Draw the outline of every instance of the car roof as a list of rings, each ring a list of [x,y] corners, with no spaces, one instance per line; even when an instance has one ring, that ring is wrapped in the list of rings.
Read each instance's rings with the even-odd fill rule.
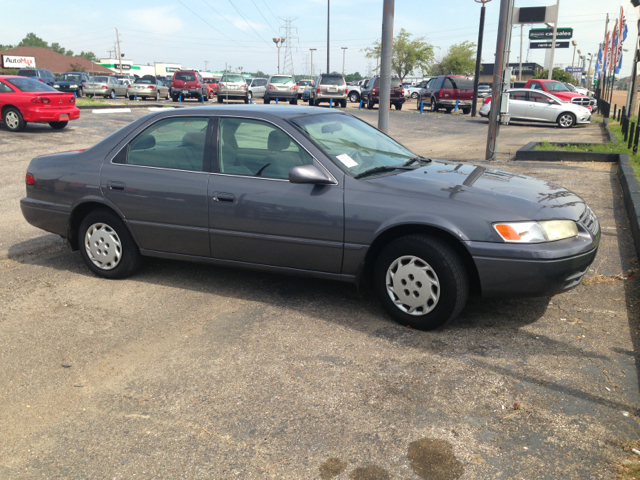
[[[272,105],[263,105],[259,104],[247,105],[242,104],[240,105],[213,105],[202,107],[194,107],[177,109],[166,109],[166,112],[159,112],[164,116],[174,116],[178,114],[181,116],[185,114],[200,115],[204,114],[211,115],[221,114],[225,116],[229,114],[236,115],[244,115],[254,113],[258,113],[257,117],[264,118],[280,118],[287,119],[295,117],[328,114],[333,114],[348,115],[336,109],[327,109],[315,107],[283,105],[276,107]]]

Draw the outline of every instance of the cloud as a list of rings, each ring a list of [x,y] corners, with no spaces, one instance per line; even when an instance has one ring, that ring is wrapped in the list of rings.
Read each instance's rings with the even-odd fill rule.
[[[133,20],[139,29],[144,31],[161,34],[169,34],[178,32],[184,27],[184,23],[174,12],[177,8],[173,6],[158,7],[129,10],[126,17]]]
[[[252,31],[252,29],[259,32],[260,31],[265,30],[265,26],[259,23],[254,22],[250,20],[244,20],[243,18],[230,16],[225,14],[225,18],[237,28],[242,31]]]

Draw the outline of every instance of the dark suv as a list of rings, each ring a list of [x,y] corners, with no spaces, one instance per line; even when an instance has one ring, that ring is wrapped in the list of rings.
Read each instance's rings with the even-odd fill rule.
[[[380,98],[380,76],[373,76],[366,84],[361,93],[361,99],[367,107],[369,109],[373,109],[374,105],[379,104]],[[392,77],[391,82],[390,103],[395,106],[396,110],[401,110],[405,100],[402,83],[398,77]]]
[[[322,102],[326,102],[329,103],[332,99],[334,104],[338,104],[343,108],[347,108],[347,87],[346,82],[343,76],[339,74],[320,74],[314,82],[314,88],[310,90],[309,106],[318,105]]]
[[[204,98],[209,99],[208,88],[199,72],[195,71],[179,71],[174,73],[171,84],[170,93],[174,102],[178,102],[180,95],[182,99],[189,98],[196,98],[199,102]]]
[[[474,78],[470,76],[448,75],[442,75],[432,78],[425,87],[421,89],[420,94],[417,99],[417,109],[420,110],[421,102],[424,102],[424,107],[429,107],[432,112],[436,112],[443,107],[447,113],[451,112],[457,104],[464,114],[470,113],[473,99]]]
[[[52,86],[56,79],[53,73],[46,69],[20,69],[17,73],[18,76],[33,78],[50,86]]]

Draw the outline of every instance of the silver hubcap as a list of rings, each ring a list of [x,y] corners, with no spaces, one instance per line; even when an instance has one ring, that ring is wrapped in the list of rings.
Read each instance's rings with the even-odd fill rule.
[[[440,289],[438,277],[430,265],[418,257],[412,256],[403,256],[392,262],[388,269],[386,277],[386,285],[387,291],[392,301],[401,311],[414,316],[421,316],[430,313],[437,305],[440,295]]]
[[[17,114],[15,112],[11,111],[6,114],[5,118],[5,122],[9,128],[14,129],[18,127],[19,123],[19,118]]]
[[[90,226],[86,233],[85,240],[85,246],[87,254],[94,265],[103,270],[110,270],[116,267],[119,263],[122,257],[122,246],[118,235],[111,227],[103,223],[97,223]]]
[[[569,115],[562,115],[560,119],[560,124],[564,127],[568,127],[572,125],[573,121],[572,117]]]

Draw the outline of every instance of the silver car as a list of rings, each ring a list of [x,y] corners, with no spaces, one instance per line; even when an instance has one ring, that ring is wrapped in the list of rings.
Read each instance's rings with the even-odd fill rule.
[[[520,120],[536,122],[555,123],[561,128],[568,128],[580,124],[590,124],[591,111],[587,108],[564,101],[546,92],[528,89],[511,89],[507,91],[509,95],[509,115],[511,120]],[[482,117],[489,117],[491,109],[491,97],[487,97],[484,102],[479,112]]]
[[[116,91],[119,87],[118,81],[115,77],[107,76],[95,76],[84,86],[84,92],[87,97],[100,96],[107,98],[116,99],[117,95]]]
[[[162,98],[168,100],[169,98],[169,88],[161,82],[159,82],[155,77],[139,78],[132,84],[127,87],[128,96],[129,100],[133,100],[136,98],[140,98],[143,100],[150,98],[154,99],[158,101]]]
[[[245,104],[249,102],[248,89],[246,82],[243,76],[239,74],[224,74],[220,80],[217,93],[217,99],[218,103],[222,103],[226,100],[232,99],[237,100],[244,100]]]
[[[492,94],[492,90],[491,86],[487,85],[479,85],[478,88],[478,97],[480,98],[484,98]]]
[[[248,98],[263,98],[266,90],[267,84],[267,78],[253,78],[249,86],[247,94]]]
[[[264,97],[264,103],[268,104],[272,101],[289,101],[290,104],[297,104],[298,96],[298,89],[294,77],[290,75],[273,75],[268,78],[267,87]]]

